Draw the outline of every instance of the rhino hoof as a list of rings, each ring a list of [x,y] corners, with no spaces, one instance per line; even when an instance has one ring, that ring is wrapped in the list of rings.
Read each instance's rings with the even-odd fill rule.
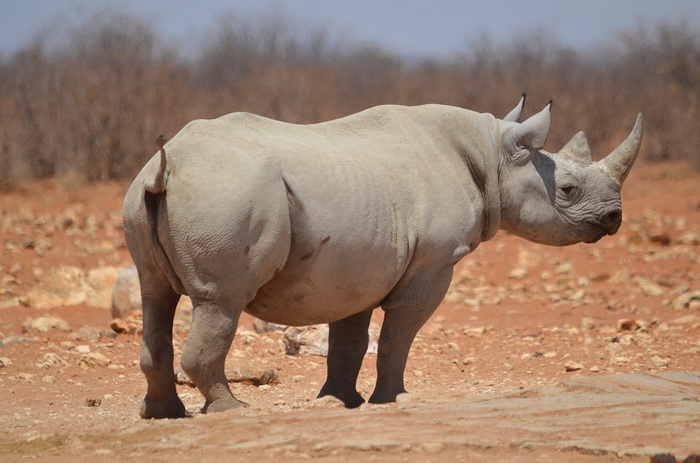
[[[180,399],[176,397],[175,399],[164,401],[153,400],[146,396],[141,405],[140,412],[140,416],[145,419],[183,418],[187,416],[186,410],[184,405]]]
[[[212,402],[206,402],[202,409],[202,413],[212,413],[230,410],[247,406],[247,404],[236,399],[232,397],[228,398],[216,400]]]

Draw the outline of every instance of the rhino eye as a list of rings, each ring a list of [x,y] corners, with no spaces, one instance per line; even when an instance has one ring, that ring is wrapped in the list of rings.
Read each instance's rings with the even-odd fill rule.
[[[560,186],[560,190],[564,195],[569,196],[574,192],[575,188],[575,186],[571,185],[566,185],[561,187]]]

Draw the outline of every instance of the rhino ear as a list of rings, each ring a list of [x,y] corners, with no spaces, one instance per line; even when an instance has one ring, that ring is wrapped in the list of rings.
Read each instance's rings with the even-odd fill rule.
[[[526,93],[522,93],[520,100],[516,107],[507,114],[503,119],[503,121],[510,122],[518,122],[521,116],[524,106],[526,99]]]
[[[544,147],[549,131],[551,119],[551,108],[553,103],[551,100],[542,111],[532,116],[515,128],[515,137],[517,145],[533,149],[540,149]]]
[[[532,116],[522,123],[508,128],[504,133],[503,140],[506,150],[509,154],[511,162],[517,166],[521,166],[529,162],[533,157],[535,150],[541,149],[545,144],[548,134],[550,125],[552,101],[550,101],[543,110]]]

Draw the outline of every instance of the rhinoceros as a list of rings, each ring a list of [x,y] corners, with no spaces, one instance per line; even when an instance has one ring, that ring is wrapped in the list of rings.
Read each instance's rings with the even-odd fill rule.
[[[122,214],[127,245],[138,269],[143,308],[143,341],[139,364],[147,379],[147,392],[139,411],[143,418],[183,417],[187,412],[176,392],[173,371],[172,322],[179,296],[188,295],[193,301],[193,320],[180,364],[206,399],[203,412],[221,411],[244,405],[230,393],[223,365],[243,311],[263,320],[286,325],[330,324],[326,379],[318,396],[334,396],[351,408],[364,402],[355,385],[368,342],[368,326],[374,308],[385,311],[378,345],[376,386],[368,402],[386,404],[405,392],[403,375],[413,338],[441,302],[448,289],[455,264],[501,229],[538,243],[561,246],[579,242],[592,243],[617,231],[622,221],[620,189],[638,154],[642,133],[641,113],[627,139],[601,161],[593,162],[585,135],[580,131],[555,155],[543,150],[550,126],[551,102],[541,111],[519,124],[524,98],[504,119],[456,107],[433,104],[411,107],[386,104],[329,122],[298,126],[246,113],[234,113],[211,120],[196,120],[186,125],[167,145],[159,138],[158,150],[137,176],[126,195]]]

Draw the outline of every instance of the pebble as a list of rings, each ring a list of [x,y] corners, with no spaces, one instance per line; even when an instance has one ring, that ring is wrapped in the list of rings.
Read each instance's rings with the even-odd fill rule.
[[[432,454],[441,452],[444,448],[444,444],[440,442],[433,442],[429,443],[425,443],[421,445],[421,449],[426,452]]]
[[[664,368],[669,366],[669,359],[660,357],[661,356],[653,356],[651,359],[651,364],[655,367],[657,367]]]
[[[9,366],[13,364],[12,363],[10,359],[6,357],[0,357],[0,368],[4,368]]]
[[[639,324],[635,320],[631,319],[621,319],[617,321],[617,327],[618,331],[630,331],[635,330],[639,328]]]
[[[665,290],[661,287],[655,283],[645,279],[639,277],[634,279],[635,283],[639,286],[643,293],[648,296],[659,296],[664,294]]]
[[[111,362],[111,360],[102,354],[98,353],[89,353],[82,356],[78,363],[80,366],[91,367],[104,367],[108,366]]]
[[[54,353],[45,353],[41,361],[36,364],[37,367],[45,369],[52,368],[64,368],[68,366],[68,362],[56,354]]]
[[[650,457],[650,463],[677,463],[677,461],[674,455],[670,454],[657,454]]]
[[[581,363],[575,362],[569,362],[565,364],[565,371],[570,372],[582,370],[584,367]]]
[[[114,288],[112,292],[111,313],[113,318],[124,318],[133,311],[141,309],[141,301],[140,286],[138,278],[138,273],[135,265],[132,265],[119,272]]]
[[[44,316],[36,319],[28,318],[24,321],[23,326],[24,331],[27,332],[36,331],[40,333],[46,333],[53,329],[68,332],[72,331],[68,323],[64,320],[55,316]]]
[[[328,395],[313,400],[311,403],[311,408],[332,409],[338,409],[345,408],[344,402],[333,396]]]
[[[594,318],[590,317],[583,317],[581,324],[582,328],[589,330],[591,330],[595,329],[596,325]]]
[[[98,398],[87,398],[85,403],[87,407],[97,407],[101,405],[102,400]]]

